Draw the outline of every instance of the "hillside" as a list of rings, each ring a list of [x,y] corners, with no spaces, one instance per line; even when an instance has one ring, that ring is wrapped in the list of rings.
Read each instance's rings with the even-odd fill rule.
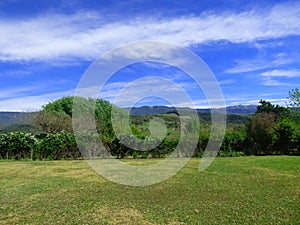
[[[0,112],[0,129],[16,124],[21,124],[22,122],[21,118],[19,117],[23,114],[20,112]]]
[[[30,124],[29,119],[30,113],[24,112],[0,112],[0,132],[10,132],[17,131],[30,132],[34,133],[37,129],[33,126]]]

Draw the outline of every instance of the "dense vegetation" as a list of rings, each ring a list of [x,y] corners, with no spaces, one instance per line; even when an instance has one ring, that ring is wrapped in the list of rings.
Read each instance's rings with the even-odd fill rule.
[[[117,136],[112,126],[111,114],[113,106],[107,101],[96,99],[87,99],[76,97],[80,107],[79,124],[85,123],[87,113],[92,112],[95,116],[96,127],[99,135],[95,138],[100,138],[107,150],[117,158],[131,157],[136,158],[159,158],[164,157],[172,152],[178,144],[181,132],[199,132],[198,144],[193,156],[201,157],[205,149],[210,136],[210,114],[199,113],[200,127],[195,126],[195,119],[187,112],[180,112],[174,111],[158,115],[130,115],[130,132],[126,131],[122,136]],[[262,99],[253,116],[228,115],[227,120],[227,130],[218,156],[264,155],[300,155],[300,129],[299,92],[296,88],[289,93],[289,102],[292,108],[288,108],[272,104]],[[22,158],[41,159],[76,159],[82,155],[78,149],[72,129],[72,114],[74,97],[64,97],[45,105],[39,113],[32,114],[35,126],[41,131],[34,134],[26,132],[12,132],[0,133],[0,158],[5,159],[18,159]],[[151,133],[149,128],[150,122],[157,119],[163,120],[166,127],[166,134],[163,139],[151,138]],[[139,152],[130,147],[138,146],[146,150],[153,145],[158,146],[148,151]],[[88,132],[81,134],[88,145],[88,141],[95,137]],[[121,109],[117,111],[124,117],[129,115]],[[117,121],[118,130],[122,126],[121,122]],[[190,152],[186,152],[180,157],[189,156]],[[130,146],[121,143],[130,143]],[[98,148],[93,146],[89,148]]]

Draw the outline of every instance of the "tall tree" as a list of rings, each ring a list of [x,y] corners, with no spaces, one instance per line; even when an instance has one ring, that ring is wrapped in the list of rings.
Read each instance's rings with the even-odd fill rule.
[[[290,154],[290,149],[295,149],[297,144],[297,140],[296,125],[290,119],[286,118],[285,119],[281,119],[274,127],[274,148],[277,152],[275,153],[280,154],[286,154],[284,155]]]
[[[275,118],[276,120],[279,119],[281,116],[286,115],[290,112],[289,111],[288,108],[282,106],[276,105],[274,105],[269,102],[264,100],[260,100],[260,105],[258,105],[257,109],[255,114],[263,113],[272,113],[277,117]]]
[[[275,117],[276,117],[274,113],[261,112],[256,114],[252,117],[251,121],[248,127],[248,136],[252,144],[251,148],[255,151],[253,152],[255,155],[266,154],[271,154],[272,146],[272,138],[273,134],[272,134],[274,123],[275,125]]]
[[[36,117],[36,122],[42,127],[44,131],[49,132],[59,132],[63,130],[70,132],[72,132],[72,118],[73,102],[76,97],[76,105],[77,109],[82,115],[82,122],[84,123],[86,113],[92,113],[95,117],[97,129],[99,133],[111,133],[111,114],[112,106],[109,102],[104,100],[96,99],[79,97],[67,96],[48,103],[49,104],[44,105],[41,110]]]
[[[293,90],[289,91],[289,98],[288,96],[289,103],[288,101],[289,105],[289,106],[294,107],[298,107],[299,109],[300,105],[300,92],[298,88],[294,88],[296,89],[291,89]]]

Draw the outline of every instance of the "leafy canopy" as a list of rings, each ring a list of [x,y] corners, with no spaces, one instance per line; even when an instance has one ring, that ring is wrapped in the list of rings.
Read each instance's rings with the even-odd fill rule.
[[[294,107],[298,107],[299,109],[300,105],[300,92],[298,88],[294,88],[296,89],[291,89],[293,90],[289,91],[289,98],[288,96],[289,103],[288,101],[289,105],[289,106]]]

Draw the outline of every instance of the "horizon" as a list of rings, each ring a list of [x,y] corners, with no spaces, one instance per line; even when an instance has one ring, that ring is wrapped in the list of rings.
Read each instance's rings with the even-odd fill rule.
[[[155,107],[161,107],[176,108],[181,109],[185,108],[189,109],[202,110],[213,109],[211,108],[204,108],[206,107],[201,108],[197,107],[198,108],[193,108],[185,106],[183,107],[177,107],[169,105],[142,105],[142,106],[124,107],[120,107],[123,109],[141,108],[146,107],[154,108]],[[240,104],[238,105],[232,105],[226,106],[226,108],[235,107],[240,107],[238,106],[247,107],[256,107],[259,105],[257,104]],[[26,113],[39,112],[39,110],[31,111],[29,110],[25,110],[27,111],[0,111],[0,113],[4,112],[5,113]],[[216,109],[221,109],[219,108],[213,108]],[[283,107],[287,107],[289,106],[285,106]]]
[[[37,111],[48,102],[67,96],[73,96],[83,75],[94,61],[104,54],[120,46],[140,41],[158,40],[186,48],[202,59],[215,76],[216,80],[222,91],[226,106],[249,105],[258,105],[261,98],[276,105],[287,106],[287,97],[292,89],[299,88],[300,80],[300,63],[298,59],[300,55],[300,1],[281,1],[269,0],[262,2],[253,1],[241,2],[229,1],[225,3],[218,0],[201,2],[189,0],[182,2],[162,1],[158,4],[154,0],[121,2],[115,1],[99,1],[89,0],[82,2],[76,0],[64,1],[57,0],[49,2],[28,0],[29,1],[15,1],[5,0],[0,2],[0,25],[2,32],[0,40],[0,112],[11,112]],[[124,88],[131,87],[118,106],[123,107],[127,105],[142,106],[162,104],[169,104],[166,100],[153,97],[141,99],[137,102],[132,102],[135,96],[155,90],[159,94],[168,91],[168,96],[177,97],[178,90],[154,80],[150,82],[141,82],[142,77],[157,76],[179,86],[191,99],[193,104],[179,99],[173,107],[210,108],[204,93],[197,83],[179,68],[163,63],[145,61],[132,64],[121,69],[113,74],[99,93],[99,98],[114,103],[119,94]]]

